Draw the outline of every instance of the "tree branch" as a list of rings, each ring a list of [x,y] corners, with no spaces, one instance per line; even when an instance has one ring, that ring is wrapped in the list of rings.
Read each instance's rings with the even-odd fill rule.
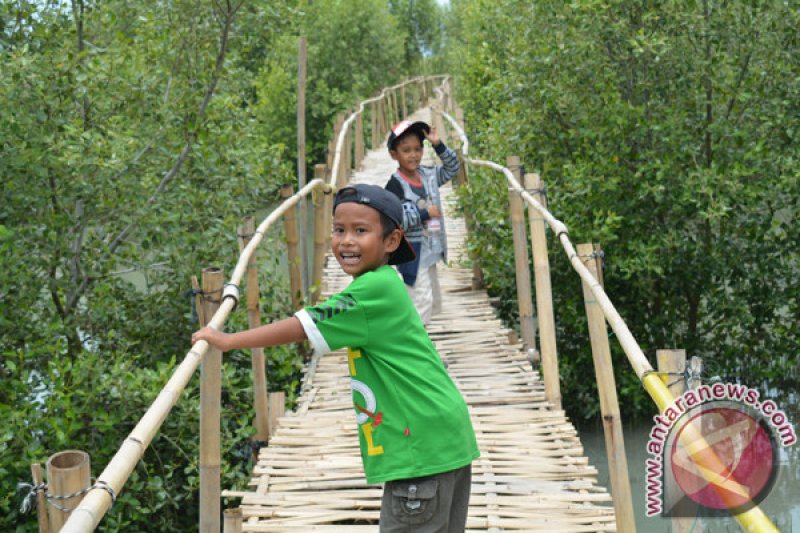
[[[207,108],[214,94],[224,66],[230,32],[235,13],[243,5],[243,0],[233,6],[229,4],[221,31],[219,48],[216,57],[214,69],[203,99],[199,107],[193,130],[188,132],[185,144],[177,158],[148,199],[145,205],[152,205],[156,203],[160,196],[179,173],[184,163],[191,153],[195,142],[205,119]],[[126,226],[111,240],[105,255],[109,256],[114,254],[119,247],[138,224],[139,220],[134,220]],[[66,307],[68,311],[72,311],[93,280],[89,277],[84,277],[78,287],[69,297]]]

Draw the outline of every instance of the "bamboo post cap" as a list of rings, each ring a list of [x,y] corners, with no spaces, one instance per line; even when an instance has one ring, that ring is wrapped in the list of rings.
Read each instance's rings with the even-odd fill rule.
[[[90,461],[89,453],[79,450],[66,450],[54,454],[48,459],[46,464],[48,469],[55,469],[61,471],[67,471],[80,468]]]

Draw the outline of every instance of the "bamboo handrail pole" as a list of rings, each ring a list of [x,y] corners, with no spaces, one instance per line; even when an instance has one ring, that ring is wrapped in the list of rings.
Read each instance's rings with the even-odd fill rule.
[[[525,190],[521,186],[509,169],[491,161],[478,160],[467,157],[467,140],[463,131],[449,114],[442,112],[443,116],[449,120],[462,138],[462,148],[466,161],[477,166],[487,167],[502,173],[514,189],[520,192],[520,196],[543,216],[560,241],[570,261],[573,268],[588,285],[603,310],[609,325],[615,333],[633,368],[640,380],[649,373],[654,372],[652,367],[625,323],[615,308],[602,287],[581,262],[569,238],[569,234],[565,224],[556,218]]]
[[[66,533],[77,533],[93,531],[112,504],[111,491],[116,495],[120,492],[157,432],[183,392],[209,348],[207,341],[198,341],[191,348],[154,401],[125,440],[97,479],[96,485],[85,496],[62,529]],[[283,215],[290,205],[294,205],[314,189],[330,190],[329,185],[316,178],[276,208],[257,228],[251,240],[242,252],[229,285],[238,286],[246,271],[248,262],[267,230]],[[224,297],[220,306],[208,322],[209,326],[220,330],[236,303],[236,299]],[[106,486],[107,490],[97,485]]]
[[[552,296],[552,289],[544,221],[539,212],[529,205],[528,210],[530,235],[534,266],[535,290],[541,361],[541,369],[545,387],[545,398],[557,409],[561,409],[562,405],[561,400],[560,384],[554,314]],[[544,185],[538,174],[526,174],[524,178],[528,192],[538,190],[541,204],[546,207],[546,197],[543,193]]]
[[[264,351],[262,347],[251,348],[251,362],[253,378],[253,398],[255,418],[256,439],[262,442],[269,441],[268,421],[267,378]],[[261,325],[259,302],[259,293],[258,272],[254,253],[247,264],[246,279],[246,304],[249,328],[255,328]],[[255,219],[251,216],[245,218],[239,230],[239,247],[241,253],[253,237],[255,230]]]
[[[573,268],[587,285],[602,309],[607,322],[614,332],[629,362],[648,393],[662,412],[668,408],[674,400],[673,396],[658,376],[645,356],[632,334],[601,286],[580,260],[570,240],[566,225],[557,219],[527,192],[523,190],[508,169],[493,162],[468,158],[468,138],[450,114],[443,113],[446,119],[452,123],[462,139],[462,150],[468,163],[493,169],[503,173],[511,185],[521,191],[522,198],[541,213],[557,236],[568,257]],[[759,506],[756,505],[747,511],[733,516],[745,531],[779,532]],[[708,460],[713,461],[714,457]]]

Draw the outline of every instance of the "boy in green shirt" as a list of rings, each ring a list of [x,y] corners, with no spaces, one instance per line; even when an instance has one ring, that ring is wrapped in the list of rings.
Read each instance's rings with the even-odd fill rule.
[[[298,311],[293,317],[231,335],[206,327],[192,335],[192,343],[204,340],[224,351],[297,342],[308,339],[317,353],[325,353],[347,346],[353,403],[365,473],[369,483],[385,483],[380,518],[380,533],[408,532],[425,533],[451,533],[464,532],[471,484],[471,462],[480,455],[465,401],[451,380],[399,276],[390,265],[414,260],[414,251],[402,233],[402,206],[395,195],[378,186],[361,184],[340,189],[334,201],[332,251],[343,270],[355,278],[349,286],[320,305]]]

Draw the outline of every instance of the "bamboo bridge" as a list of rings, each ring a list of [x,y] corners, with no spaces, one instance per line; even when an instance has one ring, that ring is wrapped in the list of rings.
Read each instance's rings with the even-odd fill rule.
[[[458,149],[463,169],[456,185],[465,184],[468,169],[484,167],[503,175],[509,186],[510,221],[513,230],[521,338],[497,319],[487,293],[475,282],[479,274],[464,245],[470,216],[459,217],[450,185],[442,188],[451,262],[440,270],[442,310],[426,328],[468,405],[482,456],[474,462],[467,531],[559,531],[636,531],[606,326],[610,326],[641,382],[662,412],[672,403],[673,395],[649,363],[602,287],[602,275],[592,243],[573,247],[566,226],[548,211],[540,176],[522,173],[518,158],[508,157],[507,166],[471,158],[462,117],[450,94],[448,76],[417,77],[384,90],[337,118],[326,164],[316,167],[316,178],[295,192],[285,191],[286,200],[240,242],[242,253],[228,283],[222,283],[222,272],[210,272],[202,291],[223,296],[203,305],[203,322],[220,329],[239,301],[239,287],[245,284],[249,325],[258,325],[258,285],[253,253],[270,227],[285,217],[290,257],[297,252],[295,206],[313,193],[314,221],[313,300],[342,290],[350,281],[327,252],[332,192],[349,182],[384,184],[396,166],[384,148],[390,126],[405,117],[434,124],[447,144]],[[263,351],[253,350],[255,422],[260,440],[269,441],[260,451],[247,490],[221,490],[220,477],[221,454],[219,428],[222,354],[202,340],[194,345],[93,485],[87,480],[63,488],[68,496],[76,489],[86,496],[77,498],[61,532],[87,532],[96,529],[197,369],[202,364],[200,411],[200,532],[215,532],[377,532],[382,487],[366,483],[361,463],[344,350],[309,360],[295,410],[284,413],[283,400],[267,399]],[[583,282],[587,318],[606,434],[612,495],[597,483],[597,471],[586,458],[574,427],[561,410],[554,323],[545,234],[548,226]],[[777,531],[757,505],[735,517],[746,531]],[[297,261],[290,259],[293,296],[299,292]],[[535,296],[530,277],[528,237],[533,249]],[[223,511],[221,497],[239,503]],[[44,504],[40,493],[40,526]],[[525,205],[531,230],[526,229]],[[434,151],[425,151],[430,163]]]
[[[469,405],[482,456],[473,465],[473,484],[467,531],[537,530],[572,531],[613,531],[615,527],[611,499],[605,489],[596,485],[596,470],[588,463],[575,430],[563,413],[545,400],[544,384],[531,366],[523,347],[496,317],[485,290],[472,290],[472,270],[461,265],[468,263],[463,244],[466,229],[462,218],[456,218],[448,198],[452,187],[443,188],[449,242],[452,248],[450,265],[439,270],[443,295],[442,310],[427,328],[451,375]],[[354,421],[345,350],[314,359],[309,366],[297,410],[280,418],[269,445],[261,450],[251,483],[252,492],[241,493],[242,531],[259,532],[316,531],[344,532],[377,531],[382,487],[366,484],[359,455],[357,429]],[[353,174],[351,181],[383,185],[397,166],[381,148],[367,155],[362,170]],[[350,281],[330,254],[325,266],[325,293],[334,293],[344,288]],[[411,118],[432,122],[429,108]]]

